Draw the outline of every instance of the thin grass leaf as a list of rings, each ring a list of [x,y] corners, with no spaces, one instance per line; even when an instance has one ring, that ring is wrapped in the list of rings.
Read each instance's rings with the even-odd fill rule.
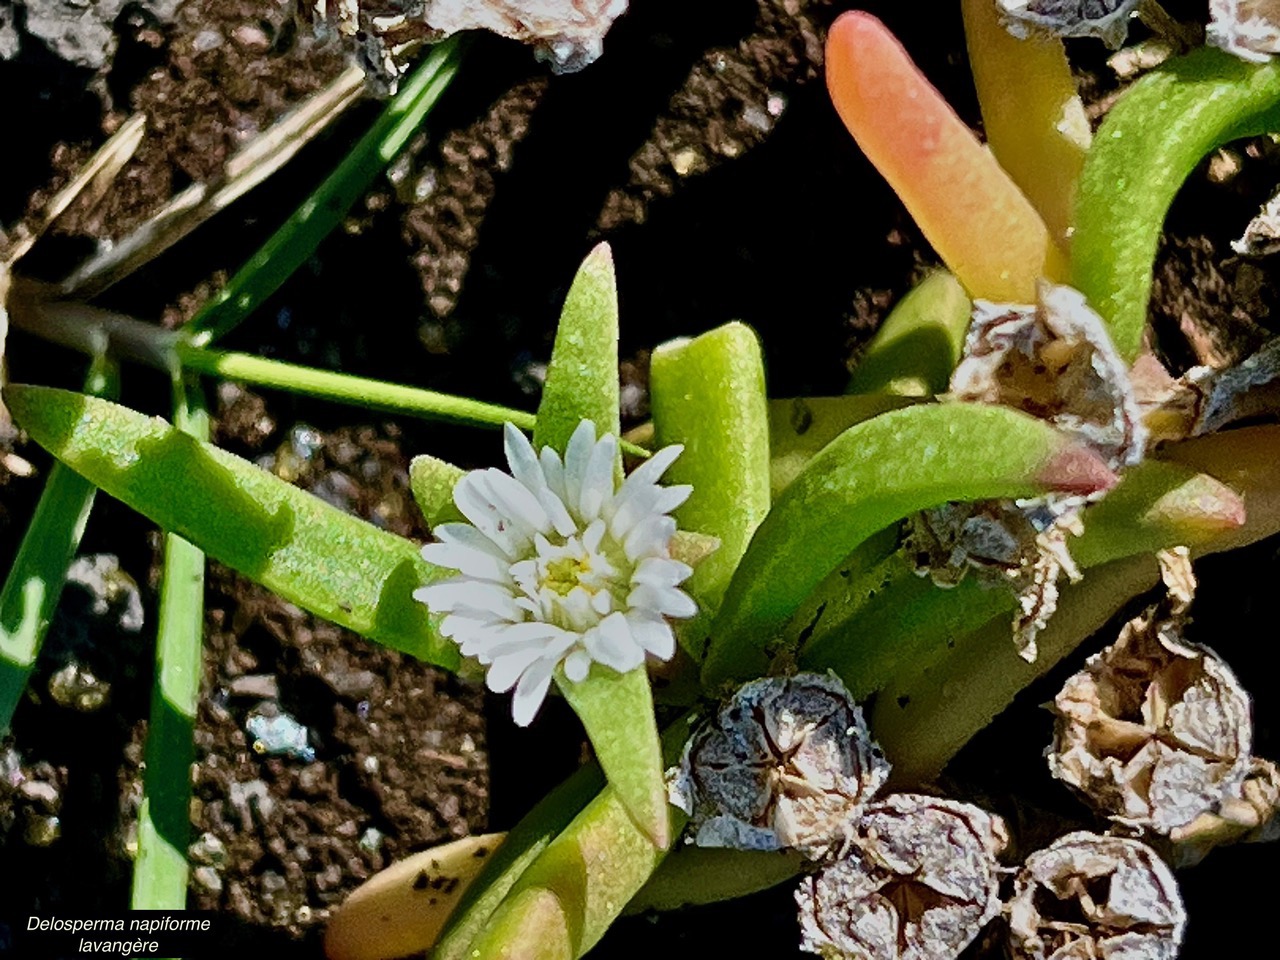
[[[1280,130],[1280,62],[1249,64],[1218,49],[1205,48],[1169,61],[1136,82],[1108,113],[1085,160],[1076,205],[1076,227],[1072,242],[1072,282],[1107,322],[1117,351],[1130,362],[1138,355],[1146,325],[1154,259],[1166,214],[1184,181],[1204,156],[1230,140]]]
[[[534,448],[550,447],[563,456],[572,434],[584,420],[593,422],[598,436],[620,433],[618,354],[619,327],[616,282],[610,249],[604,242],[591,251],[578,270],[563,306],[533,433]],[[664,848],[669,840],[659,740],[647,673],[643,665],[624,675],[596,665],[585,679],[575,684],[557,670],[556,683],[581,720],[601,766],[619,798],[652,843]],[[621,455],[615,465],[616,476],[622,477]]]
[[[971,313],[971,304],[961,285],[952,274],[941,270],[931,273],[897,303],[868,345],[853,372],[846,390],[849,394],[888,394],[906,397],[930,397],[947,391],[952,372],[960,360]]]
[[[423,562],[416,544],[342,512],[241,459],[188,436],[166,423],[103,400],[45,387],[10,385],[4,393],[13,417],[46,449],[106,492],[292,603],[380,643],[449,669],[458,668],[457,646],[437,634],[424,606],[411,598],[415,588],[451,573]]]
[[[249,354],[214,350],[178,344],[177,356],[184,368],[211,376],[381,411],[432,420],[498,428],[508,421],[527,431],[534,427],[534,416],[530,413],[467,398],[368,378],[273,360]]]
[[[699,660],[711,620],[748,541],[769,510],[770,451],[763,361],[755,332],[740,323],[730,323],[691,340],[676,341],[657,347],[651,358],[650,393],[657,448],[681,443],[685,450],[668,471],[665,482],[692,485],[693,494],[674,514],[681,528],[719,539],[718,549],[700,563],[684,588],[697,600],[700,610],[695,618],[680,625],[677,634],[684,648]]]
[[[1030,497],[1055,488],[1084,492],[1109,488],[1117,479],[1094,454],[1043,423],[1009,409],[965,404],[922,405],[888,413],[850,428],[815,457],[774,504],[743,557],[714,624],[703,676],[704,687],[715,690],[723,683],[762,675],[769,667],[769,649],[806,596],[865,539],[916,511],[951,500]]]
[[[310,257],[322,239],[335,228],[380,172],[412,137],[453,79],[460,61],[461,45],[456,36],[437,43],[388,104],[378,121],[347,155],[339,166],[211,301],[191,320],[185,331],[195,345],[204,346],[229,332],[249,315]]]
[[[205,555],[196,547],[174,533],[165,534],[154,678],[145,753],[145,770],[138,828],[138,855],[134,866],[131,900],[132,909],[185,909],[189,870],[187,857],[190,829],[191,767],[195,759],[194,734],[201,673],[204,618]],[[174,427],[198,441],[208,440],[209,422],[197,384],[188,387],[177,381],[175,385]]]
[[[65,584],[66,573],[77,552],[95,497],[96,487],[65,466],[55,462],[0,595],[0,734],[6,732],[28,681]],[[117,372],[113,364],[104,358],[95,361],[86,383],[86,390],[101,394],[115,394],[117,387]]]

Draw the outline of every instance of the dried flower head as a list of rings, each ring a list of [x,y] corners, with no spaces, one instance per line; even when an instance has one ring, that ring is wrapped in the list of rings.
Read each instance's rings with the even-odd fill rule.
[[[1275,0],[1210,0],[1210,20],[1206,32],[1206,42],[1248,61],[1265,63],[1273,55],[1280,52],[1280,3]]]
[[[1173,874],[1150,847],[1136,840],[1078,832],[1062,837],[1047,848],[1031,854],[1016,879],[1014,896],[1009,905],[1009,951],[1016,960],[1173,960],[1177,955],[1185,924],[1185,912]]]
[[[1203,813],[1193,821],[1170,832],[1171,853],[1175,867],[1195,866],[1214,847],[1237,842],[1272,842],[1280,840],[1280,772],[1273,763],[1255,757],[1237,795],[1226,798],[1214,811]]]
[[[686,746],[680,766],[669,774],[670,801],[691,815],[692,840],[700,846],[761,850],[792,848],[815,860],[845,847],[862,808],[886,780],[890,767],[869,734],[861,711],[835,676],[800,674],[790,678],[766,678],[743,685],[710,722],[697,731]]]
[[[1126,39],[1129,19],[1142,0],[997,0],[1008,30],[1016,37],[1025,38],[1038,30],[1065,37],[1098,37],[1113,49],[1118,49]]]
[[[963,401],[1008,406],[1035,416],[1080,439],[1116,469],[1141,461],[1147,436],[1125,362],[1117,354],[1101,319],[1075,289],[1042,281],[1036,307],[977,301],[963,356],[951,379],[951,396]],[[1035,660],[1035,638],[1056,608],[1059,576],[1080,577],[1068,551],[1067,536],[1080,533],[1080,512],[1088,498],[1054,495],[1031,500],[950,504],[922,513],[911,522],[907,548],[921,573],[928,573],[941,587],[957,584],[971,569],[986,583],[1007,585],[1018,595],[1019,605],[1013,628],[1015,642],[1023,658]]]
[[[1003,820],[971,805],[919,795],[899,794],[868,807],[858,824],[853,854],[802,881],[796,893],[802,934],[802,949],[825,957],[864,960],[949,960],[959,955],[1001,909],[998,893],[1000,870],[996,857],[1008,843]]]
[[[1048,758],[1052,774],[1074,788],[1093,806],[1117,822],[1166,835],[1237,796],[1251,763],[1252,728],[1249,698],[1225,663],[1210,650],[1185,641],[1182,636],[1196,583],[1184,548],[1161,555],[1168,597],[1126,624],[1115,643],[1089,659],[1084,670],[1069,679],[1053,703],[1058,722]]]
[[[426,561],[459,573],[416,590],[414,596],[436,613],[446,613],[439,631],[459,644],[462,653],[488,666],[487,685],[497,693],[515,688],[513,712],[516,723],[527,726],[542,703],[557,666],[572,683],[585,679],[593,661],[622,673],[640,667],[648,653],[663,661],[674,655],[675,639],[667,618],[685,618],[696,613],[696,603],[678,587],[692,570],[669,555],[676,522],[668,514],[690,496],[691,486],[663,487],[656,482],[681,452],[679,445],[662,449],[618,485],[615,479],[617,439],[607,434],[597,440],[594,424],[584,420],[571,436],[563,461],[553,449],[544,447],[539,457],[523,434],[508,423],[504,446],[511,474],[493,468],[466,473],[454,487],[454,502],[469,522],[440,524],[434,531],[440,541],[422,548]]]

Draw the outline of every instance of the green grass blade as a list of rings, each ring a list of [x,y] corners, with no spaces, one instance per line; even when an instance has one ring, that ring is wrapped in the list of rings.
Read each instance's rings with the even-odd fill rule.
[[[930,397],[947,391],[952,372],[960,359],[971,314],[971,303],[959,281],[947,271],[941,270],[930,274],[897,303],[871,341],[853,372],[846,390],[849,394],[886,394],[910,397]]]
[[[948,501],[1034,496],[1054,487],[1106,489],[1116,479],[1097,457],[1040,421],[1008,409],[966,404],[922,405],[887,413],[847,430],[815,457],[780,497],[756,533],[737,570],[715,622],[702,680],[707,689],[764,674],[770,663],[769,649],[804,599],[858,545],[877,532],[919,510]]]
[[[668,471],[665,482],[693,485],[693,495],[674,513],[681,528],[718,538],[719,548],[700,563],[685,587],[701,607],[697,617],[680,625],[677,635],[695,659],[700,659],[710,622],[752,534],[770,509],[770,451],[763,361],[755,332],[740,323],[730,323],[691,340],[676,341],[659,347],[651,357],[650,390],[657,447],[683,443],[684,451]]]
[[[181,909],[185,908],[189,869],[187,858],[190,828],[191,766],[195,759],[194,734],[200,680],[203,636],[205,555],[177,534],[165,534],[155,669],[146,750],[143,800],[139,815],[138,856],[134,866],[131,904],[134,909]],[[200,441],[208,438],[209,422],[196,385],[187,391],[180,382],[175,384],[175,428]]]
[[[0,595],[0,734],[7,731],[35,663],[64,586],[67,571],[77,551],[95,498],[96,487],[65,466],[57,462],[50,471],[46,484]],[[94,363],[85,388],[94,393],[115,393],[116,370],[111,362],[102,358]]]
[[[366,192],[373,180],[410,139],[447,88],[457,70],[461,53],[460,40],[455,37],[438,43],[404,83],[371,130],[354,147],[337,168],[231,280],[192,320],[185,330],[195,344],[204,345],[226,334],[247,317],[311,256],[323,238],[340,223],[357,199]]]
[[[531,413],[471,399],[378,380],[278,361],[243,353],[220,351],[180,345],[178,355],[185,369],[221,378],[318,398],[342,402],[365,408],[433,420],[499,428],[508,421],[526,431],[533,429],[534,417]]]
[[[1075,231],[1072,240],[1072,281],[1110,326],[1112,339],[1121,355],[1132,362],[1140,348],[1146,323],[1154,260],[1165,217],[1181,185],[1204,156],[1232,139],[1280,130],[1280,63],[1251,64],[1217,49],[1205,48],[1169,61],[1136,82],[1107,115],[1086,158],[1077,194]]]
[[[436,633],[425,607],[410,596],[417,586],[450,574],[422,561],[416,544],[342,512],[245,461],[184,434],[167,423],[109,402],[50,388],[10,384],[4,394],[14,418],[40,444],[81,475],[166,529],[187,539],[208,554],[301,607],[379,643],[449,669],[459,667],[457,646]]]

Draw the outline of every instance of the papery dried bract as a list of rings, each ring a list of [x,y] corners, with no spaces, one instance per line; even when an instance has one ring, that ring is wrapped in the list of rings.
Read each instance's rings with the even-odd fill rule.
[[[424,18],[431,26],[448,34],[470,29],[485,29],[503,36],[534,45],[540,59],[548,60],[555,72],[574,72],[594,62],[603,53],[603,38],[616,18],[627,10],[627,0],[449,0],[424,0]]]
[[[1122,45],[1127,35],[1129,18],[1142,0],[996,0],[1007,28],[1015,37],[1024,38],[1038,30],[1064,37],[1098,37],[1114,50]]]
[[[1280,0],[1210,0],[1210,20],[1206,32],[1206,42],[1251,62],[1265,62],[1273,55],[1280,52]]]
[[[1042,281],[1038,307],[977,301],[963,359],[952,375],[951,396],[962,401],[1008,406],[1045,420],[1086,443],[1115,469],[1141,461],[1147,436],[1125,362],[1116,353],[1103,322],[1076,290]],[[1067,545],[1067,535],[1080,533],[1079,516],[1085,498],[1058,495],[1027,502],[1000,501],[948,505],[925,512],[913,521],[907,549],[940,586],[954,585],[971,569],[989,583],[1004,583],[1016,592],[1020,604],[1013,632],[1018,651],[1028,660],[1035,660],[1035,636],[1056,609],[1059,576],[1079,579]]]
[[[1173,874],[1150,847],[1136,840],[1079,832],[1062,837],[1047,848],[1031,854],[1016,879],[1014,896],[1009,905],[1009,952],[1017,960],[1172,960],[1177,956],[1187,918]]]
[[[745,684],[687,744],[680,767],[669,774],[671,802],[691,814],[691,836],[699,846],[762,850],[793,848],[815,860],[844,848],[862,808],[886,780],[890,767],[870,737],[861,712],[837,678],[815,674],[802,674],[789,678],[766,678]]]
[[[1169,596],[1126,624],[1116,642],[1088,660],[1085,669],[1068,680],[1052,705],[1058,719],[1049,761],[1052,774],[1077,790],[1090,804],[1120,824],[1167,834],[1237,796],[1251,762],[1252,728],[1249,699],[1226,664],[1209,649],[1183,641],[1182,634],[1195,583],[1184,549],[1161,556]]]
[[[949,960],[965,949],[1000,910],[998,855],[1009,841],[1003,820],[971,805],[925,796],[900,793],[868,807],[857,826],[853,853],[814,876],[803,879],[796,893],[802,936],[802,949],[829,958],[855,958],[859,960]]]
[[[1229,797],[1214,810],[1202,814],[1193,821],[1170,832],[1171,850],[1175,867],[1184,867],[1196,864],[1214,847],[1232,843],[1274,842],[1280,839],[1280,771],[1269,761],[1253,758],[1250,768],[1236,796]]]

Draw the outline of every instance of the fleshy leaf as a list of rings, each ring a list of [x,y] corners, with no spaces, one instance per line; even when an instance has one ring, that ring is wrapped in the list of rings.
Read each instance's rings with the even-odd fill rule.
[[[978,95],[986,138],[997,160],[1040,213],[1055,242],[1065,246],[1070,233],[1076,186],[1091,137],[1090,125],[1078,92],[1062,40],[1046,33],[1031,31],[1023,38],[1014,37],[1001,22],[994,0],[964,0],[962,5],[970,66]]]
[[[583,420],[593,421],[598,435],[620,433],[620,393],[618,373],[618,305],[613,261],[608,244],[601,243],[586,257],[573,281],[561,315],[534,430],[533,443],[536,450],[548,445],[563,456],[570,438]],[[642,666],[624,676],[596,665],[585,679],[575,684],[558,671],[555,681],[582,721],[600,763],[619,798],[654,843],[664,846],[668,841],[661,756],[647,674]],[[615,470],[621,477],[620,455]]]
[[[769,438],[763,362],[756,333],[741,323],[730,323],[691,340],[672,341],[657,348],[651,358],[650,389],[657,447],[681,443],[685,450],[668,471],[665,482],[691,484],[694,493],[674,512],[681,528],[718,538],[720,547],[700,564],[684,588],[699,602],[699,615],[679,626],[678,637],[694,658],[699,660],[711,620],[750,537],[769,510]]]
[[[832,397],[801,397],[769,400],[769,426],[771,450],[770,481],[772,495],[775,500],[814,457],[829,443],[850,427],[890,411],[913,405],[918,400],[886,393],[874,393]]]
[[[703,675],[704,687],[715,688],[726,681],[762,675],[769,667],[769,648],[808,593],[855,548],[874,533],[919,510],[951,500],[1031,497],[1056,488],[1080,493],[1109,488],[1116,478],[1095,455],[1038,420],[1008,409],[966,404],[922,405],[888,413],[848,429],[814,458],[779,498],[756,533],[737,570],[715,623]]]
[[[827,43],[827,84],[837,111],[865,154],[893,188],[935,250],[972,296],[1000,302],[1034,303],[1036,282],[1042,277],[1061,278],[1066,266],[1039,214],[989,152],[917,68],[899,42],[876,17],[860,10],[842,14],[831,27]]]
[[[1205,155],[1230,140],[1280,130],[1280,62],[1250,65],[1223,51],[1205,48],[1169,61],[1137,81],[1107,114],[1084,163],[1076,206],[1076,228],[1072,241],[1072,283],[1108,323],[1115,346],[1125,359],[1132,363],[1142,344],[1152,280],[1152,268],[1165,216],[1184,181]]]
[[[823,586],[830,591],[840,591],[839,601],[827,604],[819,617],[807,625],[811,639],[798,658],[805,669],[831,669],[844,679],[855,697],[864,698],[885,687],[905,666],[929,661],[952,639],[970,634],[992,619],[1004,618],[1006,642],[1013,651],[1008,618],[1017,603],[1012,591],[984,588],[971,576],[947,591],[916,575],[911,559],[899,553],[884,560],[862,577],[856,570],[852,577]],[[1244,509],[1238,494],[1215,479],[1185,466],[1148,460],[1126,472],[1118,486],[1084,513],[1084,533],[1070,541],[1070,551],[1081,568],[1095,567],[1120,559],[1182,544],[1195,546],[1214,541],[1244,523]]]
[[[550,446],[562,455],[573,432],[582,420],[592,420],[599,436],[608,433],[620,435],[620,393],[618,369],[618,305],[613,261],[608,243],[601,243],[589,253],[576,274],[562,310],[533,433],[534,449]]]
[[[340,511],[243,460],[181,433],[169,424],[113,403],[62,390],[13,384],[4,391],[12,416],[35,440],[83,477],[171,532],[179,534],[208,554],[299,606],[375,641],[452,670],[460,664],[456,646],[437,634],[424,607],[410,596],[415,588],[451,573],[423,562],[415,544]]]
[[[664,850],[670,841],[665,784],[651,690],[647,673],[643,667],[623,673],[595,664],[585,679],[577,684],[557,674],[558,687],[587,730],[597,758],[613,790],[654,845]]]
[[[971,304],[959,282],[947,271],[934,271],[898,301],[872,339],[854,370],[846,391],[850,394],[888,394],[907,397],[930,397],[947,391],[951,374],[961,357],[971,312]]]
[[[453,501],[453,491],[457,482],[465,473],[463,469],[428,455],[418,455],[410,462],[410,482],[412,493],[429,526],[433,528],[440,523],[466,521]]]

